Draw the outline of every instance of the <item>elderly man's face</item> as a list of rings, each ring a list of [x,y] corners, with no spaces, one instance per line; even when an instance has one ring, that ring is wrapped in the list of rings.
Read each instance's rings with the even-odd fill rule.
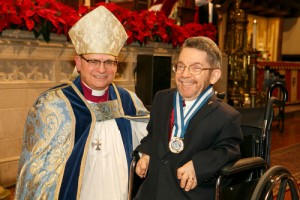
[[[116,59],[114,56],[105,54],[85,54],[80,56],[76,56],[75,59],[77,69],[81,76],[82,81],[88,86],[93,89],[96,90],[104,90],[113,80],[115,76],[117,69],[117,64]]]
[[[202,70],[200,74],[195,75],[191,73],[187,67],[186,67],[182,73],[175,73],[175,80],[177,88],[180,94],[184,100],[193,100],[197,98],[201,93],[205,89],[211,84],[214,84],[219,78],[221,73],[219,69],[209,70]],[[178,64],[186,66],[190,66],[196,64],[198,64],[204,68],[212,68],[207,61],[207,53],[194,48],[183,48],[179,56]]]

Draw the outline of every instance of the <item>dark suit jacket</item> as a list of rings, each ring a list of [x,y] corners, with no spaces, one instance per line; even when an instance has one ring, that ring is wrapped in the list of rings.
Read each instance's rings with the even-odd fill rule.
[[[173,99],[176,89],[160,91],[155,95],[152,106],[150,120],[147,128],[149,133],[142,141],[140,146],[138,146],[137,151],[150,155],[150,162],[147,175],[136,196],[135,200],[183,200],[188,199],[207,200],[214,199],[215,183],[218,170],[227,163],[236,160],[240,158],[240,153],[239,144],[243,138],[240,126],[240,115],[237,111],[227,104],[214,96],[209,99],[197,113],[193,116],[188,125],[184,140],[184,150],[178,154],[170,153],[168,146],[168,136],[170,115],[173,107]],[[188,192],[180,188],[176,173],[178,168],[182,166],[192,159],[197,177],[198,186],[194,189]]]

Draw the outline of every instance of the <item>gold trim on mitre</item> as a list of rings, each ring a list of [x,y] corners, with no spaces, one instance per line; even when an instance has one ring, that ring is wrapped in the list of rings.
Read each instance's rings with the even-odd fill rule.
[[[109,54],[117,57],[121,49],[126,41],[128,37],[126,32],[124,28],[117,18],[107,9],[103,6],[99,6],[84,16],[70,29],[69,34],[76,51],[77,55],[93,53],[98,53]]]

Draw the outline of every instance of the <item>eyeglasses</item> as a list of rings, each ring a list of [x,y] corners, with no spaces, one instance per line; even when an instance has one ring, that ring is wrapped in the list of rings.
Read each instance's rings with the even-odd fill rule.
[[[94,59],[87,59],[83,56],[81,55],[80,57],[88,63],[89,67],[93,68],[97,68],[101,66],[101,64],[102,62],[105,69],[110,69],[114,68],[117,64],[118,62],[115,60],[107,60],[103,61]]]
[[[196,75],[200,74],[202,71],[203,70],[210,70],[219,69],[217,68],[207,68],[203,67],[199,64],[195,63],[197,64],[193,64],[189,66],[186,66],[182,64],[174,64],[172,68],[175,73],[179,74],[184,72],[185,68],[188,68],[188,70],[191,74]]]

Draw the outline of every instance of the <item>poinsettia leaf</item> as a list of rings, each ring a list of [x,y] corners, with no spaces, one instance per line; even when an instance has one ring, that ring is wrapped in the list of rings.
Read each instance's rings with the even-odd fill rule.
[[[22,1],[16,1],[17,4],[18,2],[22,5],[20,5],[23,9],[24,10],[30,11],[29,10],[31,11],[31,9],[34,5],[34,2],[31,0],[24,0]]]
[[[88,11],[88,7],[84,6],[80,6],[78,10],[79,15],[82,15],[80,16],[85,15]]]
[[[25,17],[30,17],[34,15],[35,13],[35,12],[31,10],[27,10],[25,13]]]
[[[34,28],[35,22],[33,20],[29,19],[27,19],[26,22],[26,26],[29,31],[30,31]]]
[[[21,24],[22,22],[21,18],[17,16],[11,15],[10,14],[9,20],[11,23],[16,24]]]

